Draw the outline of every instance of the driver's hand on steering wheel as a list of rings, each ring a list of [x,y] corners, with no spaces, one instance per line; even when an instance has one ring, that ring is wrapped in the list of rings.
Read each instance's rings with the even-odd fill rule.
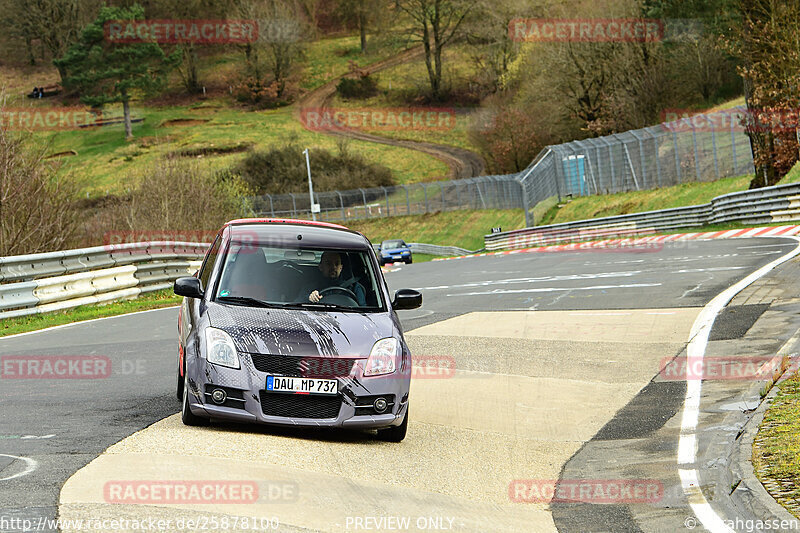
[[[318,303],[322,298],[322,297],[317,290],[314,290],[309,296],[309,301],[313,303]]]

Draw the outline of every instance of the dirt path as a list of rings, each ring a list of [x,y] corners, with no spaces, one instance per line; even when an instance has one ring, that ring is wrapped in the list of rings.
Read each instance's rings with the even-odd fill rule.
[[[388,138],[348,129],[331,128],[317,131],[322,131],[327,134],[406,148],[419,151],[433,156],[447,164],[450,169],[447,179],[467,178],[484,174],[485,164],[481,156],[471,151],[446,145],[440,145],[432,143]],[[299,121],[301,109],[306,108],[322,109],[328,107],[336,92],[336,85],[343,76],[340,76],[309,93],[299,100],[295,108],[295,116]],[[416,47],[397,55],[364,68],[372,74],[412,60],[423,55],[423,47]]]

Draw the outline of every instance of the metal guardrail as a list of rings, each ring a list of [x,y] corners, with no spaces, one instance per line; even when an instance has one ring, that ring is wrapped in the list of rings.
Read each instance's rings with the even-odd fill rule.
[[[0,257],[0,282],[31,280],[44,277],[83,272],[97,269],[152,261],[155,257],[160,260],[181,259],[193,259],[204,255],[209,245],[205,243],[165,241],[113,244],[88,248],[5,257]]]
[[[153,242],[123,244],[29,255],[0,258],[0,318],[9,318],[61,310],[79,306],[136,297],[143,293],[170,288],[176,278],[193,274],[200,266],[209,244],[159,241]]]
[[[160,241],[156,242],[133,243],[0,258],[0,319],[50,312],[91,304],[134,298],[143,293],[171,288],[174,279],[192,274],[199,268],[209,244],[198,243]],[[443,256],[458,255],[472,252],[463,248],[422,243],[409,243],[412,252]]]
[[[720,196],[705,204],[608,217],[535,227],[487,235],[483,238],[487,250],[511,249],[562,242],[577,242],[599,237],[642,235],[659,231],[738,221],[753,223],[783,222],[800,219],[800,182],[732,193]]]

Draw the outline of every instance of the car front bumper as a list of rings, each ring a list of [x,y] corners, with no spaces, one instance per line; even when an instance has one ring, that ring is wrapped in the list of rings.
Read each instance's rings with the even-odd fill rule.
[[[336,396],[339,406],[336,416],[314,417],[309,415],[308,402],[326,402],[329,412],[334,402],[333,397],[316,395],[271,393],[265,391],[267,373],[258,371],[249,355],[240,353],[241,369],[233,369],[207,363],[204,359],[194,356],[185,358],[189,384],[189,405],[193,414],[206,417],[282,426],[333,427],[367,429],[384,428],[401,424],[407,411],[410,377],[397,372],[389,375],[365,378],[360,374],[366,359],[357,359],[349,376],[335,377],[339,382],[339,390]],[[297,412],[305,411],[305,416],[273,416],[266,413],[261,400],[271,401],[272,395],[279,395],[290,411],[292,402],[297,402]],[[383,414],[361,414],[368,410],[366,405],[355,405],[367,397],[393,397],[393,405]],[[206,393],[220,386],[227,390],[242,391],[243,401],[227,402],[223,405],[217,405]]]

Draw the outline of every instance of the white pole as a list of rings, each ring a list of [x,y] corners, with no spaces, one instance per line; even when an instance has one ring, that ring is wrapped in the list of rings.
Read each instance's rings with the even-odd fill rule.
[[[306,157],[307,168],[308,174],[309,194],[310,198],[310,208],[313,221],[316,221],[316,215],[314,211],[314,203],[313,188],[311,174],[309,156],[309,150],[305,148],[304,153]]]

